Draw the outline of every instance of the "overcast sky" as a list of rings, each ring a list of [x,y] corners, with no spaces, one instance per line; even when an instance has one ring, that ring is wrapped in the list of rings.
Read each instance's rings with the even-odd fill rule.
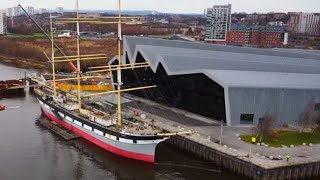
[[[215,4],[232,4],[232,12],[246,12],[250,13],[255,12],[286,12],[291,11],[314,12],[320,12],[320,0],[123,0],[123,9],[128,10],[154,10],[162,12],[177,13],[202,13],[205,8],[213,6]],[[20,3],[24,6],[33,6],[37,8],[41,7],[46,8],[53,9],[58,6],[64,7],[66,9],[75,9],[75,0],[0,0],[1,2],[0,9],[5,9],[5,8],[18,5]],[[80,0],[80,9],[87,9],[100,10],[104,9],[108,10],[112,10],[116,9],[116,5],[118,0]]]

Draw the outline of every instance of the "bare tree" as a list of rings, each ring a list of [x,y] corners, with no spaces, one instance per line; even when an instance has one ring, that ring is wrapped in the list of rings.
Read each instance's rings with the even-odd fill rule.
[[[314,130],[320,122],[320,107],[317,106],[320,106],[316,103],[315,102],[314,98],[306,107],[304,112],[302,112],[299,119],[299,123],[301,127],[300,129],[300,133],[306,130],[309,131],[306,129],[311,129],[311,132],[315,131]]]
[[[261,142],[263,138],[264,135],[272,135],[274,129],[275,119],[274,114],[270,113],[266,113],[264,117],[264,118],[261,119],[257,126],[257,132],[258,130],[257,137],[260,136],[260,137],[259,141]]]

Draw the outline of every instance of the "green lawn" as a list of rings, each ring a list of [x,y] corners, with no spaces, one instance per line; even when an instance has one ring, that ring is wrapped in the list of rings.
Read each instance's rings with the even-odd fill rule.
[[[46,36],[42,33],[35,33],[31,35],[19,34],[14,33],[10,33],[9,32],[8,37],[23,38],[43,38]]]
[[[281,145],[289,146],[292,145],[298,146],[303,144],[301,143],[307,143],[307,144],[311,143],[316,144],[320,143],[320,128],[318,128],[313,132],[315,133],[300,133],[296,131],[283,131],[275,133],[271,135],[264,135],[262,141],[272,147],[281,147]],[[242,140],[246,142],[251,143],[251,139],[252,135],[243,135],[241,137],[240,135],[241,139]],[[259,138],[258,136],[257,141],[258,143]]]
[[[27,35],[13,33],[8,33],[7,36],[12,37],[24,37]]]
[[[34,33],[32,36],[36,38],[42,38],[46,36],[42,33]]]

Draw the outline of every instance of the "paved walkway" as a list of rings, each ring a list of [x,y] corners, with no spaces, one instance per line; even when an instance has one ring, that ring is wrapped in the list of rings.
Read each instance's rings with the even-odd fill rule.
[[[172,132],[189,130],[196,131],[196,133],[185,137],[209,147],[226,153],[233,156],[236,156],[246,161],[250,161],[265,168],[273,168],[290,165],[299,164],[310,162],[320,161],[320,145],[306,146],[302,146],[291,148],[273,148],[254,145],[241,141],[237,135],[250,134],[252,133],[252,127],[234,127],[224,126],[222,136],[222,145],[219,144],[220,141],[221,127],[219,122],[209,119],[201,117],[194,114],[172,108],[166,107],[147,100],[139,101],[139,105],[137,102],[132,102],[127,106],[139,109],[147,115],[147,121],[152,119],[156,120],[155,125]],[[269,156],[276,157],[281,157],[283,160],[271,160]],[[293,157],[289,161],[288,163],[285,158],[287,154]],[[250,159],[248,156],[251,150]]]
[[[237,135],[247,134],[251,134],[252,131],[250,127],[223,127],[222,142],[223,145],[227,145],[228,148],[234,149],[245,154],[249,154],[251,148],[252,154],[258,163],[274,163],[274,166],[279,166],[291,164],[298,164],[307,162],[320,161],[320,145],[306,146],[301,146],[290,148],[289,147],[283,148],[277,148],[261,146],[253,145],[242,141],[238,139]],[[221,139],[220,138],[221,127],[191,127],[198,131],[201,135],[206,136],[211,136],[211,141],[217,140]],[[276,158],[280,156],[283,160],[271,160],[267,158],[271,156]],[[293,157],[287,162],[285,158],[287,154]]]

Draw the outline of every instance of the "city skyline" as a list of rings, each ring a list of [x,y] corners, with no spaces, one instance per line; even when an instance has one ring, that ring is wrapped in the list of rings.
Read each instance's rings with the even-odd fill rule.
[[[166,13],[195,13],[202,14],[204,9],[211,7],[215,5],[232,4],[233,8],[232,12],[260,13],[275,12],[320,12],[318,8],[320,5],[320,1],[316,0],[308,0],[304,1],[296,0],[271,0],[267,1],[263,0],[199,0],[195,3],[194,0],[176,0],[173,2],[169,0],[134,0],[122,0],[124,10],[153,10]],[[75,10],[75,0],[71,0],[67,1],[63,0],[56,0],[48,2],[37,0],[5,0],[0,8],[0,9],[4,9],[18,5],[19,3],[24,6],[33,6],[36,8],[45,8],[54,10],[57,7],[62,7],[67,10]],[[100,0],[89,0],[91,1],[80,0],[80,9],[85,10],[117,10],[117,0],[110,0],[106,1]]]

